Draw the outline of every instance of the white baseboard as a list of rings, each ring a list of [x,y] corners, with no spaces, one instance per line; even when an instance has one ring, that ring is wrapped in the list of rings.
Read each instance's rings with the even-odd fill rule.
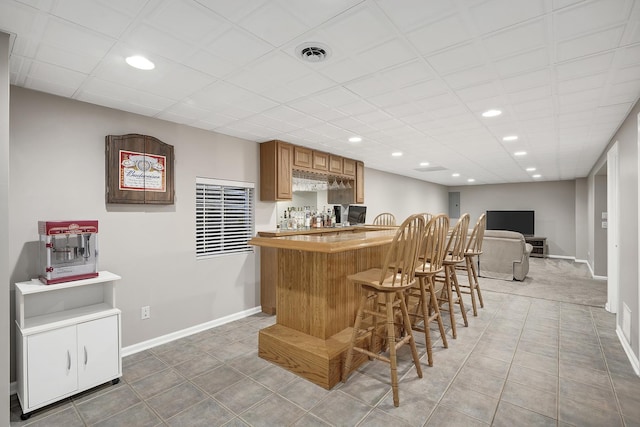
[[[253,315],[261,312],[261,306],[240,312],[234,314],[197,325],[178,331],[135,344],[122,348],[121,355],[125,357],[163,344],[213,328],[237,320]]]
[[[616,333],[623,348],[637,376],[640,376],[640,362],[638,358],[634,353],[630,345],[625,338],[621,328],[618,324],[616,327]]]
[[[548,254],[547,257],[547,258],[560,259],[566,259],[575,261],[575,257],[571,256],[555,255]]]
[[[262,311],[260,306],[259,306],[254,308],[233,314],[228,316],[191,327],[149,340],[122,348],[121,353],[122,357],[128,356],[172,341],[228,323],[237,320],[256,314]],[[12,381],[9,385],[9,393],[12,395],[17,393],[17,383]]]

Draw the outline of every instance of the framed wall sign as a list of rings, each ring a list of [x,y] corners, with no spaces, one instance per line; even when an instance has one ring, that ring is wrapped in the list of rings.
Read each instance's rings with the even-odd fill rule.
[[[151,136],[136,134],[129,134],[125,135],[106,135],[106,203],[168,204],[174,204],[174,154],[173,147]]]

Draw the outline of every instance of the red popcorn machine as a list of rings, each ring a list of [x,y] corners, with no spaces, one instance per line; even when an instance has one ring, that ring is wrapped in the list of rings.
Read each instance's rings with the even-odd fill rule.
[[[39,279],[47,285],[94,277],[98,276],[97,262],[98,258],[98,221],[91,220],[87,221],[38,221],[39,243]]]

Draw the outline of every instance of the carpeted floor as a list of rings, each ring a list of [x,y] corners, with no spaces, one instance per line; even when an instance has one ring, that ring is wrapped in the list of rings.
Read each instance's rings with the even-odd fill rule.
[[[518,295],[577,304],[599,307],[604,307],[607,299],[607,280],[598,280],[592,279],[587,264],[574,262],[570,260],[550,258],[530,258],[530,269],[524,281],[508,281],[483,277],[479,279],[481,290]],[[466,282],[466,277],[459,276],[459,279]]]

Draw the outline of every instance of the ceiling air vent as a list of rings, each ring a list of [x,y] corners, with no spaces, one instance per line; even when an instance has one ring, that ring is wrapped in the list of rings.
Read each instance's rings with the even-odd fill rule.
[[[428,166],[424,167],[416,168],[413,170],[420,172],[431,172],[447,170],[447,169],[441,166]]]
[[[330,55],[330,49],[326,46],[321,43],[315,42],[311,42],[307,43],[303,43],[296,48],[296,52],[299,57],[303,60],[307,62],[311,62],[315,63],[325,61]]]

